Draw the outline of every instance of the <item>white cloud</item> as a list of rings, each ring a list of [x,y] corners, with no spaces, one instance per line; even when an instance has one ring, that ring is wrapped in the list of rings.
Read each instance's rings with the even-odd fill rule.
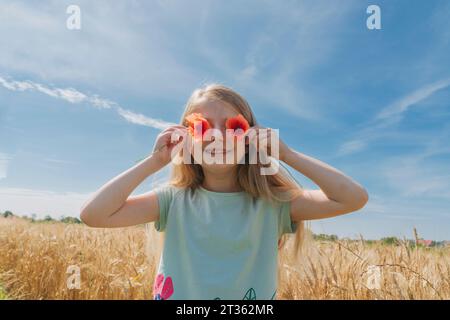
[[[168,127],[168,126],[175,125],[175,123],[171,123],[163,121],[164,120],[150,118],[145,116],[141,114],[138,114],[128,110],[123,109],[119,107],[118,109],[117,107],[118,112],[123,118],[132,123],[151,127],[159,129],[164,129]]]
[[[176,124],[158,119],[151,118],[144,115],[135,113],[129,110],[124,109],[118,104],[110,100],[101,98],[96,95],[90,96],[72,88],[60,89],[62,88],[51,88],[41,84],[30,81],[19,81],[11,80],[9,81],[0,76],[0,85],[9,90],[15,91],[36,90],[49,96],[67,101],[67,102],[77,104],[77,103],[86,102],[93,106],[98,108],[113,109],[122,117],[129,122],[135,124],[151,127],[158,129],[164,129],[169,126]]]
[[[59,98],[67,101],[71,103],[79,103],[86,100],[87,96],[84,94],[72,88],[61,89],[59,88],[50,88],[45,86],[41,84],[30,81],[21,81],[11,80],[9,81],[4,78],[0,76],[0,85],[9,90],[14,91],[21,91],[35,90],[55,98]]]
[[[436,92],[442,89],[446,88],[450,86],[450,79],[445,79],[422,87],[415,91],[409,94],[383,109],[375,118],[375,120],[384,119],[399,114],[409,111],[407,110],[414,105],[419,103],[432,95]]]
[[[127,90],[135,93],[161,97],[170,94],[184,94],[199,79],[195,69],[179,62],[176,56],[177,52],[172,47],[174,39],[165,33],[164,27],[154,18],[159,9],[157,4],[148,2],[112,1],[77,1],[82,13],[82,29],[78,31],[71,31],[66,28],[66,7],[72,3],[57,1],[41,1],[38,6],[31,2],[7,1],[0,1],[0,33],[2,37],[0,44],[0,68],[9,74],[20,74],[29,78],[58,83],[81,83],[94,87],[101,83],[103,88]],[[186,12],[180,12],[179,16],[180,22]],[[192,8],[192,16],[196,8]]]
[[[56,89],[56,91],[59,97],[61,97],[63,99],[72,103],[79,103],[85,100],[86,99],[86,95],[74,89],[70,88],[66,89]]]
[[[406,95],[390,105],[384,108],[372,119],[360,125],[363,128],[354,132],[354,138],[344,142],[339,146],[336,155],[338,157],[353,154],[362,151],[368,147],[370,142],[378,140],[382,138],[388,138],[391,133],[388,132],[388,129],[401,122],[405,113],[407,113],[410,108],[419,103],[424,101],[429,98],[438,91],[450,87],[450,79],[444,79],[422,87]]]
[[[401,196],[412,197],[416,196],[441,197],[450,200],[450,193],[449,189],[450,173],[447,168],[447,174],[442,174],[440,168],[436,169],[424,168],[426,166],[412,163],[407,163],[403,162],[399,162],[399,166],[392,166],[385,169],[382,173],[386,179],[386,182],[395,188]]]
[[[114,107],[118,107],[118,104],[110,100],[101,98],[96,95],[93,96],[89,98],[89,100],[92,105],[99,108],[108,109]]]
[[[320,107],[323,100],[308,90],[309,78],[309,71],[330,59],[339,44],[335,25],[341,25],[355,7],[355,1],[332,3],[328,1],[277,2],[269,1],[258,1],[248,5],[233,5],[232,7],[206,4],[198,12],[200,24],[195,40],[199,49],[198,53],[206,63],[236,87],[260,101],[273,106],[274,110],[283,110],[297,117],[315,121],[325,121]],[[224,21],[232,21],[236,29],[242,27],[242,35],[248,42],[239,47],[226,45],[228,33],[223,31],[223,25],[215,26],[217,20]],[[256,17],[265,17],[262,25],[256,18],[257,31],[248,31]],[[246,25],[241,25],[244,20]]]
[[[160,1],[156,2],[138,1],[99,1],[77,1],[82,11],[82,30],[73,33],[65,28],[66,4],[56,1],[41,1],[39,6],[29,2],[2,1],[0,5],[0,31],[4,36],[0,46],[0,68],[9,74],[18,74],[47,83],[75,83],[95,87],[100,84],[106,90],[124,90],[133,94],[164,97],[185,96],[206,79],[227,83],[275,108],[284,110],[298,117],[311,120],[324,121],[320,108],[324,99],[309,91],[309,70],[327,61],[339,46],[336,25],[341,27],[358,2],[332,3],[328,1],[276,2],[272,1],[227,2],[211,3],[207,1]],[[240,39],[237,46],[228,43]],[[230,37],[230,30],[240,36]]]
[[[337,153],[337,156],[341,156],[354,153],[363,150],[367,145],[368,144],[364,141],[355,139],[355,140],[348,141],[342,144],[339,149]]]
[[[382,165],[376,170],[381,174],[386,185],[394,189],[399,195],[412,198],[417,197],[438,198],[450,200],[450,169],[447,164],[431,163],[430,158],[435,156],[444,155],[450,155],[450,147],[447,146],[447,138],[444,143],[437,139],[431,141],[427,148],[421,153],[393,157]]]

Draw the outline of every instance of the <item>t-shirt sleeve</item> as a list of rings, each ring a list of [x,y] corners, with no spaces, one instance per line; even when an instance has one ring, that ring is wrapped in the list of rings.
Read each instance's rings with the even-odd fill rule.
[[[279,237],[280,237],[285,233],[295,233],[297,229],[297,223],[293,221],[292,220],[290,215],[291,201],[287,201],[285,202],[280,202],[280,206],[279,207],[280,211],[278,217],[279,233]]]
[[[159,209],[159,219],[155,221],[154,226],[156,230],[160,232],[165,231],[166,226],[168,218],[170,205],[172,201],[173,197],[173,186],[165,185],[155,188],[154,191],[156,194],[158,199]]]

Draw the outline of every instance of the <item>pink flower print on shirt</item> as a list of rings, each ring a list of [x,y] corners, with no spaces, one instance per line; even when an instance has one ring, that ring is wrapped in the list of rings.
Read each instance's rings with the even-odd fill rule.
[[[169,275],[164,282],[164,275],[162,274],[158,274],[155,280],[155,283],[153,289],[154,300],[167,300],[173,293],[174,292],[172,279]]]

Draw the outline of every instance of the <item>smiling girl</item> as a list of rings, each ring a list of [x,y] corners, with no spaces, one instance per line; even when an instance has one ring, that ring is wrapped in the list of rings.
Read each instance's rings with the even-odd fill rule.
[[[284,245],[287,234],[295,233],[295,256],[301,249],[303,233],[303,221],[334,217],[361,209],[368,202],[368,194],[362,186],[338,170],[316,159],[301,153],[286,145],[281,139],[277,140],[278,156],[270,160],[288,165],[317,184],[320,189],[314,190],[302,189],[282,165],[275,174],[261,174],[261,169],[267,166],[260,162],[250,163],[249,147],[255,140],[247,139],[244,153],[240,154],[235,143],[232,148],[226,143],[230,136],[226,134],[227,129],[235,130],[245,138],[249,132],[257,132],[253,139],[259,140],[264,128],[259,125],[247,101],[239,94],[230,88],[219,84],[209,84],[195,90],[188,101],[179,125],[168,127],[158,135],[151,155],[105,184],[84,204],[80,215],[83,222],[92,227],[124,227],[153,222],[156,230],[164,233],[164,245],[153,287],[153,299],[274,299],[278,290],[277,267],[278,250]],[[233,162],[208,163],[192,154],[188,157],[191,161],[173,162],[171,176],[167,183],[141,195],[131,196],[132,191],[145,179],[169,164],[175,158],[186,158],[185,149],[177,151],[183,142],[190,147],[196,143],[200,143],[201,150],[224,159],[231,151],[233,155]],[[222,148],[207,149],[213,142],[204,138],[205,128],[219,131],[224,138],[213,143],[223,143]],[[270,151],[272,138],[266,135]],[[180,139],[173,140],[175,132],[179,134]]]

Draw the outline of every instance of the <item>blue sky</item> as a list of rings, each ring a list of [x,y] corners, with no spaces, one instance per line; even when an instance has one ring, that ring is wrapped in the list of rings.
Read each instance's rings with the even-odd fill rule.
[[[341,236],[375,238],[391,235],[412,238],[414,226],[425,239],[450,239],[450,58],[450,2],[444,0],[422,1],[351,1],[42,1],[38,2],[2,0],[0,6],[0,209],[23,214],[76,216],[81,205],[92,192],[150,152],[157,134],[168,123],[178,122],[186,101],[192,90],[206,82],[219,82],[234,88],[249,101],[261,125],[279,129],[281,138],[294,149],[334,166],[365,186],[370,196],[369,203],[361,210],[344,216],[312,222],[313,231]],[[382,30],[370,30],[366,27],[367,7],[376,3],[381,9]],[[68,30],[66,9],[72,3],[81,7],[82,30]],[[168,167],[143,182],[133,194],[146,192],[167,176]],[[313,182],[299,173],[293,173],[305,188],[318,188]]]

